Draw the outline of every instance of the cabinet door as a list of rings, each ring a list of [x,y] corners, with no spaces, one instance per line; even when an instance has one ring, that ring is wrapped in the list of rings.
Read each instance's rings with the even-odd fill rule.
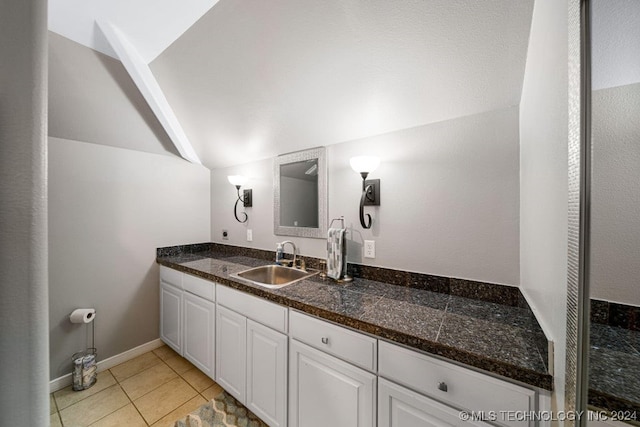
[[[378,392],[378,427],[421,427],[466,426],[484,426],[489,427],[489,425],[478,421],[465,421],[461,419],[460,411],[450,407],[386,380],[380,378]]]
[[[184,357],[191,362],[213,380],[214,376],[215,312],[215,304],[197,296],[184,291],[183,296],[184,322],[183,347]]]
[[[246,406],[271,427],[286,427],[286,412],[287,348],[287,336],[251,320],[247,320],[247,399]]]
[[[216,312],[216,350],[215,365],[216,381],[229,393],[244,404],[246,401],[246,318],[218,304]]]
[[[160,281],[160,337],[168,346],[172,348],[178,353],[182,355],[181,341],[182,321],[182,291],[162,281]]]
[[[289,388],[289,427],[375,427],[375,398],[376,376],[341,360],[292,339],[290,343]]]

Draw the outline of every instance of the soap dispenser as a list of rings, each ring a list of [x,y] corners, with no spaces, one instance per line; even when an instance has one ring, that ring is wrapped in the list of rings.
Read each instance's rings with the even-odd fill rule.
[[[277,244],[276,253],[276,261],[275,261],[277,265],[281,265],[281,262],[283,258],[283,245],[280,243]]]

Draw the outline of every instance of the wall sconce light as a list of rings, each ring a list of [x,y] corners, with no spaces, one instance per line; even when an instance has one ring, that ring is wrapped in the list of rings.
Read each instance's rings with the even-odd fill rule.
[[[370,215],[366,213],[367,221],[365,222],[364,206],[380,206],[380,179],[370,180],[366,179],[369,173],[373,172],[378,166],[380,162],[379,158],[371,156],[358,156],[350,159],[350,164],[353,170],[359,173],[363,180],[362,189],[362,193],[360,201],[360,210],[359,210],[361,226],[366,229],[371,228],[372,220]]]
[[[235,219],[239,222],[243,223],[248,220],[248,216],[245,211],[241,213],[245,216],[243,220],[239,219],[237,211],[238,202],[242,202],[244,207],[252,207],[252,189],[247,189],[243,190],[243,195],[241,198],[240,191],[241,186],[247,182],[248,178],[244,176],[238,175],[232,175],[227,177],[229,182],[236,187],[237,191],[237,199],[234,206],[234,213]]]

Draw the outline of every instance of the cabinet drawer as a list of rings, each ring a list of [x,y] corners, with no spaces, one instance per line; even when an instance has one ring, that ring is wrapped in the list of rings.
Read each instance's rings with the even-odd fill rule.
[[[378,427],[403,427],[414,426],[427,427],[431,426],[490,427],[490,425],[480,421],[470,420],[461,420],[461,411],[455,409],[396,384],[381,378],[378,383]]]
[[[370,371],[376,371],[376,346],[377,340],[373,338],[294,311],[290,312],[290,329],[292,337],[311,346],[333,355]]]
[[[379,341],[379,375],[407,386],[419,392],[450,404],[458,408],[474,411],[498,412],[498,423],[517,426],[525,426],[529,425],[527,421],[517,422],[507,422],[500,417],[500,411],[535,411],[535,391],[476,372],[462,367],[439,360],[420,353],[385,342]]]
[[[184,290],[210,301],[215,301],[215,286],[214,282],[194,276],[187,274],[183,274],[183,286]]]
[[[179,271],[160,265],[160,279],[164,282],[176,287],[182,290],[182,278],[183,274]]]
[[[287,308],[267,301],[222,285],[217,285],[216,295],[218,303],[264,325],[281,332],[287,333]]]

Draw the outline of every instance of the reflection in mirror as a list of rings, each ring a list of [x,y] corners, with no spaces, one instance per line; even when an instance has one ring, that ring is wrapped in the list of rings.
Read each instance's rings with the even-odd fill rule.
[[[284,226],[293,227],[303,227],[318,228],[318,159],[308,159],[308,160],[280,165],[280,224]]]
[[[591,216],[588,282],[590,290],[590,320],[589,388],[588,401],[591,409],[604,410],[621,415],[621,421],[640,422],[640,0],[592,0],[590,4],[591,24],[592,89],[591,94]]]
[[[274,168],[274,234],[279,235],[325,238],[326,234],[327,208],[325,147],[308,150],[281,155],[275,159]]]

